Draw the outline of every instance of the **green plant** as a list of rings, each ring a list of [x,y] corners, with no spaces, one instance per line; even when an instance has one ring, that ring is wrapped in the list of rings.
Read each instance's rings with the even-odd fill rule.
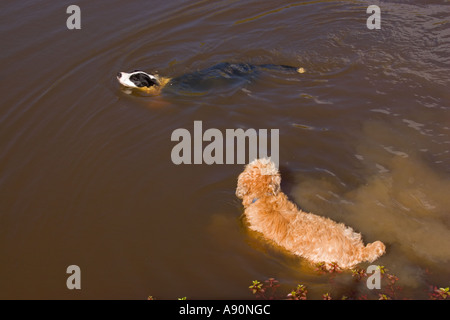
[[[383,266],[377,266],[380,272],[382,283],[381,290],[368,290],[367,293],[355,293],[351,287],[346,288],[345,295],[342,295],[341,300],[346,300],[353,299],[362,300],[375,299],[382,300],[405,299],[400,294],[403,288],[397,285],[399,279],[396,275],[389,273],[387,268]],[[280,286],[279,281],[274,278],[270,278],[262,282],[254,279],[249,287],[252,294],[258,299],[264,299],[269,300],[276,299],[299,300],[307,300],[308,290],[305,285],[300,284],[293,290],[286,294],[277,295]],[[335,283],[334,278],[337,273],[344,273],[336,263],[319,263],[315,265],[315,270],[319,275],[330,274],[328,278],[330,283],[334,289],[338,288],[343,284]],[[444,287],[430,286],[428,293],[429,300],[445,300],[450,297],[450,287]],[[367,272],[363,269],[356,267],[350,271],[355,282],[365,281],[368,276]],[[322,299],[327,300],[333,300],[330,292],[322,293]],[[148,296],[146,300],[155,300],[154,296]],[[187,297],[182,297],[177,300],[187,300]],[[427,275],[431,274],[427,269],[426,271]]]
[[[249,288],[256,297],[259,298],[263,299],[270,300],[276,299],[276,292],[279,285],[277,280],[273,278],[269,278],[263,283],[257,280],[253,281]]]
[[[450,296],[450,289],[449,287],[443,288],[437,288],[436,286],[432,286],[429,296],[431,300],[443,300],[448,299],[446,298]]]
[[[287,299],[292,300],[306,300],[307,298],[307,292],[308,292],[307,288],[303,285],[301,285],[299,284],[296,289],[292,291],[287,295]]]

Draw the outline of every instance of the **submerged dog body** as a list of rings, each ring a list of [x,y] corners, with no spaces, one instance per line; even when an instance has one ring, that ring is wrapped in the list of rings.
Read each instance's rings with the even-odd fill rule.
[[[372,262],[385,253],[385,246],[381,241],[376,241],[365,246],[359,233],[341,223],[337,223],[327,218],[304,212],[298,209],[296,205],[289,201],[287,197],[280,189],[281,176],[273,163],[267,159],[258,159],[247,165],[245,169],[239,176],[236,194],[243,202],[246,217],[252,230],[262,233],[268,239],[283,247],[292,253],[305,258],[313,263],[325,262],[327,267],[332,263],[337,263],[340,268],[348,269],[363,261]]]
[[[172,78],[161,77],[156,74],[149,74],[144,71],[136,70],[130,73],[120,72],[116,75],[119,82],[126,87],[140,89],[157,95],[163,91],[171,91],[175,93],[182,92],[205,92],[211,88],[235,86],[238,87],[253,80],[264,70],[275,70],[292,73],[303,73],[304,69],[290,66],[273,64],[255,65],[244,63],[220,63],[209,68]]]

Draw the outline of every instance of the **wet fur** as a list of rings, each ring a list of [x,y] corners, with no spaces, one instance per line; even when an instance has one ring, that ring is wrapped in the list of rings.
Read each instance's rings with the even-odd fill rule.
[[[372,262],[385,253],[385,246],[381,241],[376,241],[365,246],[359,233],[341,223],[337,223],[327,218],[304,212],[293,203],[289,201],[287,197],[280,189],[281,177],[273,162],[267,159],[259,159],[251,162],[239,176],[236,194],[243,201],[244,213],[252,230],[262,233],[264,237],[283,247],[292,253],[307,259],[313,263],[326,263],[327,268],[332,263],[336,263],[341,269],[348,269],[363,261]]]

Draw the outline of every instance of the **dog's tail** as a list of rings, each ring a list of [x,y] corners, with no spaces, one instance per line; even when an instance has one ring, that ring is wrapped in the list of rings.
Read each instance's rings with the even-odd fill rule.
[[[380,241],[375,241],[375,242],[367,244],[367,246],[363,248],[362,256],[364,260],[365,261],[372,262],[374,261],[385,253],[385,245]]]
[[[299,73],[305,73],[305,69],[301,67],[297,67],[285,65],[269,64],[262,64],[264,65],[259,65],[259,67],[266,69],[282,71],[294,72]]]

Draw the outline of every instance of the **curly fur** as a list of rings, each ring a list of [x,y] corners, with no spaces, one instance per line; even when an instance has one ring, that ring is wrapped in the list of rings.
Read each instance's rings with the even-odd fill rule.
[[[305,258],[313,263],[324,263],[328,265],[335,262],[341,269],[348,269],[363,261],[372,262],[385,253],[385,246],[381,241],[376,241],[365,246],[359,233],[341,223],[337,223],[328,218],[304,212],[296,207],[280,189],[281,177],[274,163],[267,159],[257,159],[247,165],[244,171],[239,175],[236,193],[237,197],[242,199],[246,217],[252,230],[262,233],[264,237],[273,241],[294,254]]]

